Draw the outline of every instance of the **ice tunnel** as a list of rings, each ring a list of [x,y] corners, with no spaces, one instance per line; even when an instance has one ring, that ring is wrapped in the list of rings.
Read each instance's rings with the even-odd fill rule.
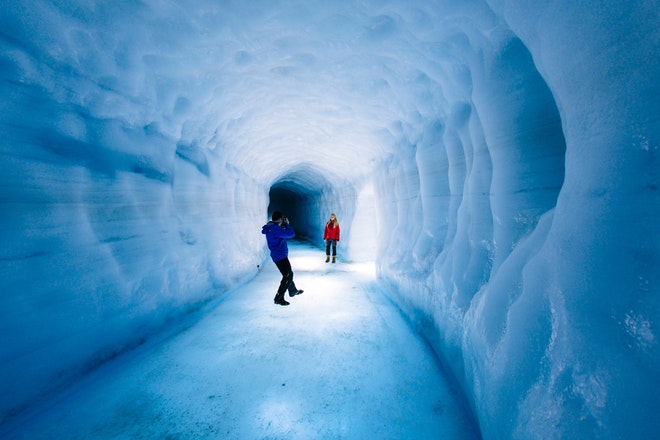
[[[542,0],[530,2],[500,0],[280,1],[145,0],[130,2],[15,0],[0,5],[1,93],[0,232],[0,424],[30,410],[43,396],[60,391],[86,373],[251,277],[267,255],[260,229],[272,210],[285,209],[304,237],[320,244],[319,232],[331,210],[343,221],[345,258],[376,260],[378,277],[392,287],[392,297],[452,371],[468,399],[485,438],[647,438],[658,436],[660,350],[658,343],[660,260],[660,138],[660,12],[656,0]]]

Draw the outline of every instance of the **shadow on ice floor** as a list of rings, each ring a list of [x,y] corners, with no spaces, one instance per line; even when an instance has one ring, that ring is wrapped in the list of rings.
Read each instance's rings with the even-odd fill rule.
[[[375,281],[373,264],[324,263],[323,251],[309,245],[292,242],[290,256],[297,286],[306,292],[291,299],[288,307],[273,305],[273,297],[281,276],[270,260],[255,279],[225,297],[211,312],[181,334],[98,373],[82,387],[22,429],[16,438],[37,439],[145,438],[198,439],[202,438],[241,439],[479,439],[478,430],[457,399],[428,346],[417,337]]]

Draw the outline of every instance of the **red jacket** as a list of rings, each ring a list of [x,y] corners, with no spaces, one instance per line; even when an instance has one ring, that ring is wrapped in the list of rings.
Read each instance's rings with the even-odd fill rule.
[[[335,227],[331,221],[327,222],[325,227],[323,240],[329,239],[333,239],[339,241],[340,237],[340,228],[338,223]]]

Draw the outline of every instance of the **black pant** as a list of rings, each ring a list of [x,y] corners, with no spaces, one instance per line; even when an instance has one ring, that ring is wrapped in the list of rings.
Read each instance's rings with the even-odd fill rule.
[[[291,265],[287,257],[283,259],[276,262],[275,263],[279,270],[282,275],[282,279],[279,287],[277,291],[278,295],[282,294],[288,289],[289,293],[296,293],[298,289],[296,287],[293,281],[293,273]]]
[[[332,245],[332,255],[335,256],[336,256],[336,254],[337,240],[331,239],[326,239],[326,255],[330,255],[330,248]]]

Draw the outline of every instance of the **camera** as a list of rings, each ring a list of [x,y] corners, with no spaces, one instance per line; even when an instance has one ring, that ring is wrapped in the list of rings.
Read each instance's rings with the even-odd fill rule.
[[[284,216],[282,218],[282,225],[285,225],[289,223],[288,218]]]

